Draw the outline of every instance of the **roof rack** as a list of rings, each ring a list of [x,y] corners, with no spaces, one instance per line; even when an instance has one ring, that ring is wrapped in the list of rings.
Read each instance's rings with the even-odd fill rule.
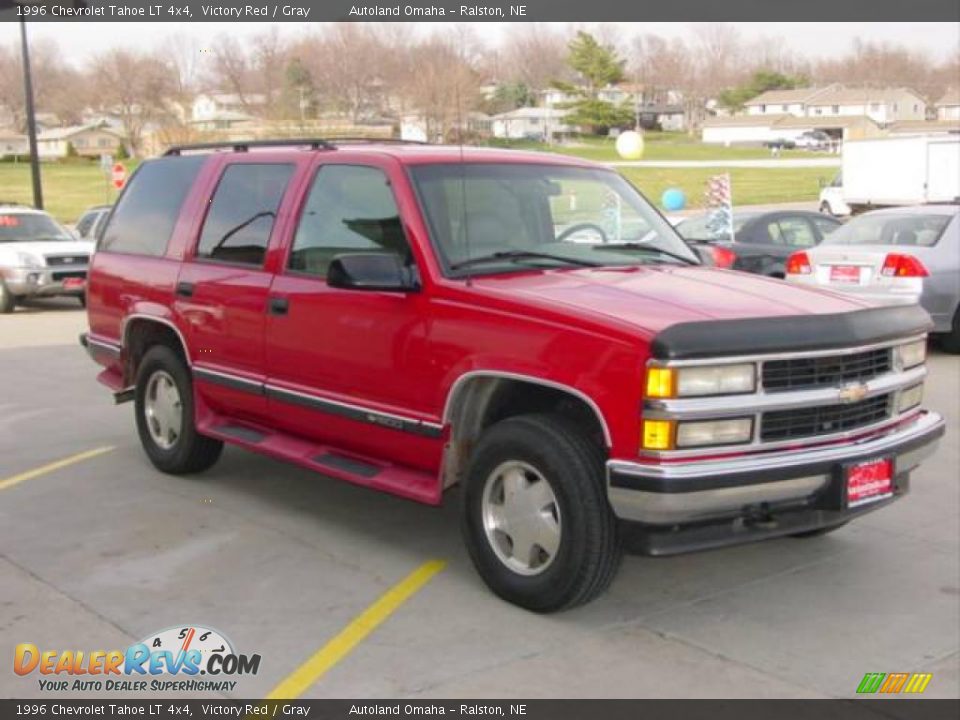
[[[280,140],[259,140],[225,141],[182,145],[170,147],[163,155],[168,156],[175,156],[180,155],[184,152],[206,150],[228,149],[237,152],[246,152],[253,147],[285,147],[308,146],[313,150],[326,149],[336,149],[327,140],[315,138],[293,138]]]
[[[425,142],[395,138],[343,137],[331,138],[299,138],[256,140],[224,141],[173,146],[167,149],[163,156],[178,156],[185,152],[208,150],[231,150],[235,152],[247,152],[250,148],[263,147],[290,147],[307,146],[312,150],[335,150],[338,144],[370,143],[375,144],[402,144],[425,145]]]

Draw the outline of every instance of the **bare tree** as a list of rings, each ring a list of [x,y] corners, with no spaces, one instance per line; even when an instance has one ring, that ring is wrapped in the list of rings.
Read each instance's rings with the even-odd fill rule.
[[[174,89],[173,79],[174,73],[171,67],[152,55],[129,50],[114,49],[96,57],[91,64],[90,79],[96,97],[100,99],[101,109],[116,114],[122,123],[125,139],[134,155],[139,155],[142,147],[144,129],[151,122],[162,120],[170,114],[166,104]]]
[[[567,63],[569,34],[557,32],[542,24],[517,24],[505,39],[501,49],[501,59],[498,65],[502,76],[492,78],[504,82],[512,82],[525,84],[533,93],[537,93],[549,87],[552,81],[557,80],[567,81],[572,80],[571,71]]]

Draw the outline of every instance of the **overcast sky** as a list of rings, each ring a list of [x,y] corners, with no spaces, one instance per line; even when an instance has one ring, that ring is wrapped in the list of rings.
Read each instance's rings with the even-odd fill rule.
[[[746,39],[754,39],[765,36],[781,39],[788,47],[811,57],[826,57],[844,53],[857,36],[864,40],[898,42],[914,50],[927,52],[936,60],[944,59],[960,47],[960,26],[954,23],[734,23]],[[82,60],[111,46],[156,47],[166,37],[176,34],[189,34],[195,37],[202,47],[224,33],[241,37],[261,31],[267,26],[276,25],[282,33],[297,36],[316,23],[264,23],[206,22],[187,25],[183,23],[40,23],[29,26],[31,38],[51,38],[56,40],[65,54]],[[691,34],[691,25],[684,23],[616,23],[618,30],[627,37],[644,31],[668,36]],[[473,23],[476,33],[496,43],[510,27],[511,23]],[[0,43],[8,43],[18,38],[18,24],[5,22],[0,28]],[[429,28],[435,23],[426,23],[421,26]]]

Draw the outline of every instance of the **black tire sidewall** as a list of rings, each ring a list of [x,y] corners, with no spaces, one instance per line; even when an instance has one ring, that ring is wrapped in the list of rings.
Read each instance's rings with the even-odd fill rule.
[[[135,410],[137,429],[144,450],[155,466],[162,470],[175,472],[186,463],[196,436],[194,421],[194,405],[191,376],[184,363],[174,351],[165,346],[155,346],[146,353],[138,369],[135,390]],[[181,433],[175,444],[169,449],[161,448],[153,439],[148,428],[144,410],[146,393],[149,380],[154,373],[163,370],[172,377],[180,395],[182,410]]]
[[[577,593],[590,547],[597,544],[596,529],[587,526],[609,510],[601,488],[590,488],[597,478],[577,475],[590,462],[564,443],[548,444],[530,427],[525,427],[514,420],[507,420],[483,438],[474,455],[462,493],[462,523],[465,542],[479,573],[495,593],[509,601],[535,611],[549,611],[561,607]],[[525,462],[537,470],[550,485],[557,500],[561,519],[561,539],[557,554],[547,568],[539,574],[527,576],[514,572],[498,558],[486,535],[482,515],[482,499],[487,478],[500,464],[511,460]]]

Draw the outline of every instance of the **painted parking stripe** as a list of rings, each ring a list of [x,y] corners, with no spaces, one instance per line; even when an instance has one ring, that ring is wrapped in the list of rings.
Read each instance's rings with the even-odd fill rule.
[[[421,589],[446,566],[446,561],[432,560],[423,564],[390,589],[352,621],[344,629],[277,685],[267,696],[265,700],[295,699],[307,690],[328,671],[347,656],[350,652],[404,603]]]
[[[116,448],[113,446],[104,446],[76,454],[19,474],[0,480],[0,490],[8,489],[18,484],[50,473],[109,452]]]

